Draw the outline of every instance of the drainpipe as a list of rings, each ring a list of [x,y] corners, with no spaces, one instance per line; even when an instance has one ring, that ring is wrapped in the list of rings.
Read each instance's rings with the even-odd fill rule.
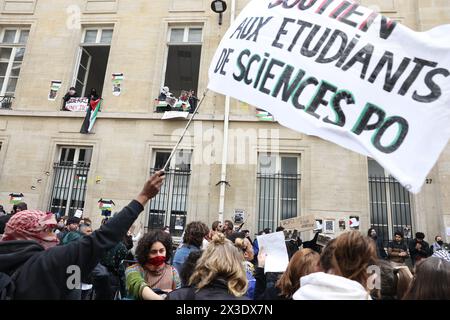
[[[226,96],[225,101],[224,129],[223,136],[224,138],[223,143],[222,160],[221,175],[221,179],[219,183],[220,185],[219,212],[219,216],[218,220],[223,223],[224,219],[225,195],[226,187],[228,183],[226,179],[227,179],[227,169],[228,147],[228,136],[229,126],[230,104],[230,96]],[[235,19],[236,4],[236,0],[231,0],[231,9],[230,26],[232,25]]]

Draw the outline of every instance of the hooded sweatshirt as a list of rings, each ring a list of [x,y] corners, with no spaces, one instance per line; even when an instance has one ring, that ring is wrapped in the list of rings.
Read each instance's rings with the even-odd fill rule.
[[[10,275],[16,272],[14,283],[16,287],[14,299],[21,300],[65,300],[69,291],[67,285],[68,277],[74,273],[68,273],[69,266],[80,266],[81,279],[85,278],[95,267],[102,256],[121,241],[131,226],[143,210],[142,205],[134,199],[129,205],[124,208],[106,224],[89,236],[85,236],[64,246],[56,246],[47,250],[35,241],[0,241],[0,271]]]
[[[293,298],[295,300],[372,300],[369,294],[362,285],[355,281],[343,277],[320,272],[305,276],[300,279],[300,288],[294,293]]]

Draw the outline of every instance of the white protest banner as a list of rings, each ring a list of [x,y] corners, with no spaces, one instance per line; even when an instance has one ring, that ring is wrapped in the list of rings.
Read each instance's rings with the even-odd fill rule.
[[[270,112],[281,125],[306,134],[317,136],[364,155],[374,158],[409,190],[415,193],[419,192],[428,174],[448,142],[450,135],[450,25],[442,26],[426,32],[416,32],[353,1],[331,0],[253,0],[244,9],[225,35],[212,61],[209,72],[209,89],[235,98]]]
[[[310,215],[306,216],[303,216],[289,219],[283,220],[280,221],[280,226],[281,226],[288,230],[296,230],[299,232],[314,230],[316,226],[315,217],[314,215]]]
[[[271,272],[282,272],[286,271],[289,261],[288,253],[286,247],[285,241],[285,237],[283,232],[278,232],[257,236],[258,244],[259,249],[267,254],[265,261],[264,273]]]
[[[180,118],[187,119],[189,115],[189,112],[175,111],[166,111],[163,116],[162,119],[163,120],[173,119]]]
[[[88,108],[89,99],[84,97],[80,98],[70,98],[65,105],[65,109],[69,111],[78,112],[86,112]]]

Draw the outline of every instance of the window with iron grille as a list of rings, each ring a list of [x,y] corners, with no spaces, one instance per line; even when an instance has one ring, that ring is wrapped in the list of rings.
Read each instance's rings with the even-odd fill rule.
[[[12,99],[13,99],[18,81],[26,48],[26,44],[29,36],[30,28],[5,28],[1,30],[0,39],[0,88],[1,108],[11,108]]]
[[[88,177],[92,155],[92,148],[68,147],[61,147],[59,151],[59,161],[53,164],[53,179],[51,199],[49,207],[49,211],[55,213],[59,216],[73,216],[78,209],[83,211],[84,207]]]
[[[171,236],[177,237],[181,236],[185,228],[188,211],[188,204],[189,186],[191,171],[191,162],[192,152],[187,150],[180,150],[172,160],[169,168],[166,172],[165,181],[158,195],[150,201],[149,209],[148,230],[155,230],[160,229],[166,226],[170,227]],[[154,166],[151,170],[151,174],[163,168],[170,155],[171,151],[160,150],[155,152]]]
[[[281,220],[293,218],[300,215],[300,191],[301,175],[299,174],[300,162],[300,156],[293,155],[259,154],[259,171],[257,175],[258,201],[258,230],[262,230],[268,228],[275,230]]]
[[[411,238],[413,233],[411,206],[411,195],[396,179],[391,176],[373,159],[369,159],[368,162],[370,205],[370,209],[371,225],[377,232],[378,237],[382,239],[384,245],[386,248],[388,244],[393,238],[394,232],[398,230],[402,231],[406,238]]]

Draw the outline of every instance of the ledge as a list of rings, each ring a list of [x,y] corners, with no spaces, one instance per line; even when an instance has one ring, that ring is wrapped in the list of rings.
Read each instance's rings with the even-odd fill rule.
[[[23,117],[33,117],[56,118],[84,118],[86,113],[80,112],[54,111],[36,111],[14,110],[0,110],[0,116]],[[161,120],[163,113],[126,113],[100,112],[97,119],[112,119],[149,120],[174,121],[187,121],[183,119]],[[250,115],[230,115],[230,121],[237,122],[263,122],[258,120],[256,116]],[[204,114],[199,113],[194,120],[203,121],[224,121],[224,115]]]

